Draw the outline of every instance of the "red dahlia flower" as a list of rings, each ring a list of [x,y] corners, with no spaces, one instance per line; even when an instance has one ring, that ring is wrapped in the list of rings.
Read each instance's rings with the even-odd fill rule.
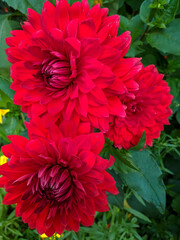
[[[133,65],[137,65],[136,72],[140,68],[139,59],[122,59],[127,52],[130,44],[130,32],[125,32],[121,36],[116,37],[119,25],[119,15],[107,17],[108,9],[101,9],[99,4],[90,9],[86,0],[82,0],[82,2],[75,2],[71,7],[66,0],[58,0],[55,8],[49,1],[45,1],[41,15],[31,9],[28,9],[28,22],[24,22],[22,26],[23,30],[15,30],[10,33],[14,36],[6,39],[7,44],[11,47],[6,50],[9,62],[13,63],[11,70],[11,76],[14,81],[11,86],[16,92],[14,98],[14,103],[22,106],[22,111],[27,112],[29,117],[36,116],[40,116],[48,124],[49,120],[67,120],[72,119],[78,122],[81,120],[90,121],[92,126],[104,130],[108,130],[108,117],[115,114],[121,117],[125,116],[124,108],[116,95],[124,91],[124,81],[128,87],[133,88],[137,85],[129,76],[134,73],[129,74],[127,79],[127,73]],[[116,79],[116,71],[121,79],[122,84],[117,84]],[[113,96],[110,101],[106,98]]]
[[[136,77],[135,80],[139,85],[139,89],[119,96],[120,100],[123,104],[126,112],[126,118],[121,118],[117,116],[111,116],[110,120],[112,123],[108,132],[107,135],[114,143],[115,146],[119,148],[123,148],[127,149],[137,144],[144,130],[146,134],[146,144],[152,146],[152,140],[159,137],[160,133],[164,128],[164,124],[169,124],[168,118],[172,113],[169,107],[172,97],[169,93],[170,90],[166,83],[163,79],[163,75],[158,73],[157,69],[151,64],[150,66],[143,68]]]
[[[35,128],[37,125],[32,122],[28,127],[30,132],[29,136],[29,140],[21,136],[9,136],[11,143],[2,147],[2,151],[9,159],[8,163],[3,164],[0,168],[0,175],[4,175],[0,179],[0,187],[4,187],[7,193],[3,201],[4,204],[13,204],[17,203],[15,214],[22,217],[23,221],[28,224],[31,229],[36,228],[39,234],[45,233],[48,236],[52,236],[56,232],[61,235],[64,229],[78,231],[80,223],[86,226],[93,225],[95,211],[108,211],[108,205],[106,191],[114,194],[118,193],[114,180],[109,173],[105,170],[114,163],[114,158],[110,157],[110,160],[103,159],[98,155],[103,147],[104,143],[104,138],[102,133],[94,133],[83,135],[78,134],[89,131],[86,124],[81,124],[76,132],[77,127],[71,122],[64,122],[58,127],[55,125],[50,125],[49,131],[43,127],[39,119],[36,123],[40,128]]]

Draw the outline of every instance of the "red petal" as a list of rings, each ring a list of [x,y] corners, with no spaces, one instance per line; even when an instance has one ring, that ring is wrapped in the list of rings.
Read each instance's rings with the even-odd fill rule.
[[[126,113],[123,106],[121,102],[117,96],[112,96],[114,97],[110,97],[108,98],[109,108],[109,114],[121,117],[125,117],[126,115]]]
[[[28,16],[27,16],[29,21],[36,30],[39,30],[41,27],[41,23],[40,14],[35,11],[32,9],[28,8],[27,10],[28,14]]]
[[[87,56],[95,58],[99,55],[100,49],[100,43],[99,39],[95,38],[84,38],[86,39],[82,39],[81,44],[82,49],[81,51],[81,55],[83,56]]]
[[[91,142],[91,146],[92,152],[97,153],[95,154],[99,154],[104,146],[105,141],[103,133],[93,133],[89,135],[90,137]]]
[[[69,14],[68,10],[69,6],[68,2],[65,0],[59,0],[58,2],[57,0],[56,9],[56,23],[58,27],[62,30],[64,30],[66,27],[69,21]]]
[[[88,98],[86,94],[80,94],[79,97],[79,103],[80,109],[80,113],[83,117],[87,117],[88,109]]]
[[[87,19],[83,21],[79,24],[78,38],[80,39],[85,38],[92,38],[96,37],[96,31],[94,23],[92,19]]]
[[[76,38],[74,37],[68,37],[70,38],[66,38],[65,41],[65,49],[68,55],[69,53],[69,56],[71,52],[75,57],[79,57],[80,53],[81,45],[80,41]]]
[[[89,76],[86,71],[81,71],[79,75],[76,80],[77,84],[78,84],[79,88],[83,93],[87,93],[91,91],[95,86],[94,82],[93,82]]]

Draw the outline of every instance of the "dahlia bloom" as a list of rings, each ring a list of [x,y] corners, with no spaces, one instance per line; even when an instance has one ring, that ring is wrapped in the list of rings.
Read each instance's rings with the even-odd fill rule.
[[[119,95],[119,100],[123,103],[126,113],[126,117],[124,118],[116,116],[111,116],[110,119],[111,123],[110,128],[106,136],[113,141],[115,146],[119,148],[123,148],[127,149],[138,144],[144,130],[146,134],[146,145],[152,146],[152,139],[160,137],[160,132],[164,129],[164,125],[169,123],[168,118],[172,113],[169,107],[172,97],[169,93],[170,89],[167,84],[163,79],[163,75],[158,73],[157,69],[152,65],[150,65],[142,69],[139,73],[135,78],[135,80],[139,86],[139,89],[125,94]]]
[[[21,106],[22,111],[27,113],[28,117],[39,116],[47,123],[52,120],[57,121],[68,120],[72,119],[77,123],[82,120],[91,122],[92,126],[100,129],[106,131],[109,126],[108,122],[109,114],[124,117],[125,113],[123,106],[116,95],[121,93],[127,87],[133,88],[137,86],[130,74],[134,75],[134,71],[128,71],[135,65],[134,69],[138,70],[141,66],[139,59],[123,59],[129,48],[131,39],[129,32],[125,32],[120,36],[116,37],[120,20],[118,15],[111,16],[107,17],[108,9],[106,8],[100,9],[99,3],[90,9],[87,0],[82,0],[82,2],[75,2],[71,7],[66,0],[58,0],[55,7],[49,1],[45,1],[41,15],[31,9],[28,9],[28,21],[22,25],[23,30],[15,30],[10,33],[14,36],[6,39],[6,43],[11,47],[5,50],[9,61],[13,64],[11,68],[11,76],[14,81],[10,87],[15,90],[14,103]],[[121,84],[117,84],[117,80],[116,71],[121,79]],[[111,100],[107,99],[112,96]]]
[[[102,133],[86,133],[90,130],[89,124],[83,123],[77,127],[72,121],[64,121],[59,127],[52,123],[49,128],[45,129],[40,119],[33,120],[27,125],[29,132],[29,140],[21,136],[9,136],[11,143],[2,147],[3,153],[9,158],[8,162],[0,166],[0,175],[4,175],[0,179],[0,187],[4,187],[7,193],[3,201],[4,204],[17,204],[15,214],[17,216],[22,216],[22,220],[29,225],[31,229],[36,228],[39,235],[44,233],[48,236],[52,236],[56,232],[61,235],[64,229],[78,231],[80,223],[85,226],[89,226],[93,224],[95,211],[103,212],[109,210],[106,192],[107,191],[113,194],[118,194],[114,179],[105,170],[113,164],[114,158],[110,156],[110,160],[103,159],[98,155],[102,149],[104,144],[104,138]]]

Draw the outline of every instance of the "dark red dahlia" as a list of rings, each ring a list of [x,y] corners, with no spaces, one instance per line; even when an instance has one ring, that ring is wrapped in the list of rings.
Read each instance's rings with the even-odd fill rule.
[[[110,120],[112,123],[108,132],[107,135],[114,143],[115,146],[119,148],[123,148],[127,149],[137,144],[144,130],[146,134],[146,144],[152,146],[152,140],[159,137],[160,133],[164,128],[164,124],[169,124],[168,118],[172,113],[169,107],[172,97],[169,93],[170,90],[166,83],[163,79],[163,75],[158,73],[157,69],[152,65],[143,68],[135,78],[135,80],[139,86],[139,89],[125,94],[119,95],[119,100],[123,103],[126,113],[126,117],[124,118],[116,116],[111,116]]]
[[[89,132],[88,124],[81,124],[78,129],[71,121],[64,122],[58,127],[52,124],[49,129],[45,129],[40,119],[36,119],[36,125],[33,121],[29,126],[29,140],[21,136],[9,136],[11,143],[2,147],[2,151],[9,159],[8,163],[3,164],[0,168],[0,175],[4,175],[0,179],[0,187],[4,187],[7,193],[3,201],[4,204],[13,204],[17,203],[15,214],[22,217],[23,221],[28,224],[31,229],[36,228],[39,234],[45,233],[48,236],[52,236],[56,232],[60,234],[65,230],[63,229],[78,231],[80,223],[86,226],[93,225],[95,211],[108,211],[108,205],[106,191],[114,194],[118,194],[114,179],[105,170],[113,164],[114,158],[110,157],[110,160],[103,159],[98,155],[103,147],[104,143],[104,138],[102,133],[94,133],[83,135],[79,135]]]
[[[31,9],[28,9],[28,22],[24,22],[22,26],[23,30],[15,30],[10,33],[14,36],[6,39],[7,44],[11,47],[6,50],[9,62],[13,63],[11,70],[11,76],[14,81],[11,86],[16,92],[14,98],[14,103],[22,106],[22,111],[27,112],[29,117],[36,116],[40,116],[47,123],[51,120],[67,120],[72,119],[77,122],[81,120],[90,121],[93,126],[104,130],[108,130],[108,117],[115,114],[121,117],[125,116],[124,108],[116,95],[122,92],[124,87],[123,82],[125,81],[129,87],[133,87],[133,80],[129,81],[127,72],[135,63],[138,67],[139,59],[135,60],[131,59],[126,60],[122,58],[128,50],[130,43],[130,32],[125,32],[121,36],[116,37],[119,25],[119,16],[117,15],[107,17],[108,9],[101,9],[99,4],[90,9],[87,0],[82,0],[82,2],[75,2],[71,7],[66,0],[58,0],[55,8],[49,1],[45,2],[41,15]],[[115,82],[117,78],[116,74],[117,70],[122,83],[120,85]],[[114,96],[109,102],[107,98],[110,96]],[[113,103],[117,103],[115,108]]]

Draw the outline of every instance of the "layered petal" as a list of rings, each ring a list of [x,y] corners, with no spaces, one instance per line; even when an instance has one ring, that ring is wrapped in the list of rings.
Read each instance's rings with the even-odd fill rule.
[[[16,209],[16,216],[22,216],[22,220],[29,225],[31,229],[35,228],[39,234],[45,233],[49,237],[56,232],[60,234],[65,230],[78,232],[80,224],[88,227],[94,223],[94,219],[95,211],[107,211],[107,197],[104,193],[107,191],[113,194],[118,194],[114,179],[105,171],[113,162],[111,157],[109,161],[98,156],[104,145],[104,137],[102,133],[90,133],[89,123],[81,123],[77,125],[71,121],[63,121],[59,126],[53,123],[46,127],[41,118],[34,118],[27,124],[29,135],[29,140],[23,137],[15,136],[10,136],[11,143],[2,148],[3,153],[9,158],[8,162],[0,166],[0,175],[3,175],[0,180],[0,186],[5,188],[7,193],[3,201],[4,204],[17,204]],[[101,208],[98,206],[102,200]]]
[[[172,113],[169,107],[172,97],[169,93],[170,90],[166,83],[163,79],[163,75],[159,74],[156,68],[152,65],[142,68],[142,69],[139,73],[135,75],[134,79],[126,82],[126,86],[128,90],[126,93],[119,95],[119,100],[123,105],[126,116],[117,116],[122,112],[114,105],[114,107],[118,113],[111,113],[110,123],[111,122],[110,128],[106,136],[112,140],[115,146],[119,148],[123,148],[127,149],[137,144],[140,139],[143,132],[145,131],[146,135],[146,140],[145,145],[152,146],[152,140],[159,137],[160,133],[164,128],[164,124],[169,124],[168,118]],[[109,97],[110,101],[112,101],[112,97]],[[134,65],[136,69],[137,65]],[[130,71],[134,73],[134,70]]]

